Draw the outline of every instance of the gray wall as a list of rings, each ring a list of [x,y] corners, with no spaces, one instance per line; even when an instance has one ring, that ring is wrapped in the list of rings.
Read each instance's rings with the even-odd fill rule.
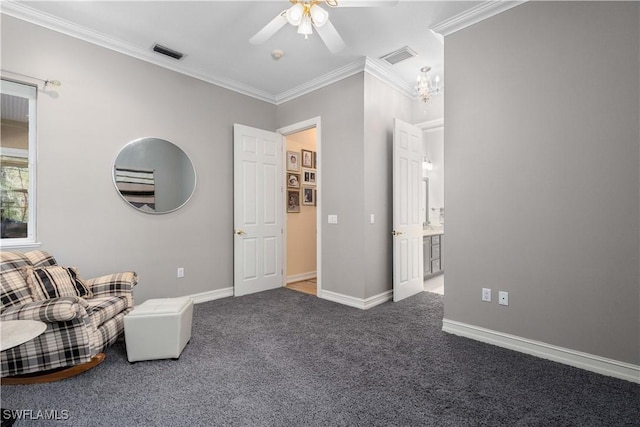
[[[639,243],[640,239],[639,86],[639,4],[635,2],[529,2],[447,37],[445,53],[447,88],[445,92],[445,186],[447,241],[443,251],[446,264],[445,318],[630,363],[640,364],[640,306]],[[495,298],[491,304],[480,302],[481,287],[493,288]],[[509,307],[496,304],[497,290],[509,291]]]
[[[320,195],[322,212],[322,289],[361,299],[366,299],[392,289],[391,207],[393,119],[397,117],[410,122],[413,113],[411,100],[368,73],[359,74],[278,106],[278,127],[294,124],[317,116],[321,116],[321,156],[320,171],[322,179]],[[338,214],[338,224],[327,224],[328,214]],[[375,216],[375,224],[370,224],[370,214]]]
[[[134,294],[139,301],[152,297],[165,297],[198,293],[230,287],[233,283],[233,225],[232,124],[237,122],[264,129],[275,129],[276,106],[205,83],[67,36],[2,15],[2,68],[38,77],[60,80],[63,86],[38,93],[38,238],[61,264],[77,266],[84,277],[131,269],[139,273],[141,281]],[[111,172],[114,159],[125,143],[144,136],[155,136],[174,142],[192,158],[198,178],[197,189],[191,201],[181,209],[168,215],[150,215],[139,212],[124,203],[113,186]],[[185,267],[185,279],[176,279],[176,267]]]
[[[364,299],[364,275],[362,267],[365,259],[363,247],[364,237],[363,205],[364,201],[364,159],[363,155],[364,125],[363,103],[364,99],[364,74],[361,73],[277,106],[277,123],[280,128],[316,117],[321,115],[321,138],[319,150],[320,154],[318,166],[321,179],[321,186],[318,197],[321,201],[322,217],[321,255],[322,289]],[[327,224],[328,214],[338,215],[338,224]]]
[[[40,93],[38,108],[38,237],[44,248],[54,254],[61,264],[78,266],[84,277],[128,269],[137,270],[141,279],[136,291],[137,300],[200,293],[233,286],[232,151],[232,125],[236,122],[271,130],[318,116],[322,117],[322,206],[323,210],[322,265],[324,289],[357,298],[366,298],[391,289],[391,139],[394,116],[411,122],[411,100],[364,72],[276,107],[37,26],[2,15],[2,69],[63,81],[62,87]],[[196,192],[186,207],[167,215],[146,215],[124,204],[111,183],[111,166],[120,149],[128,142],[144,136],[152,136],[172,141],[192,158],[198,178]],[[328,213],[340,216],[338,225],[325,224]],[[176,279],[176,267],[185,267],[185,279]],[[376,224],[369,224],[369,214],[376,215]]]
[[[364,124],[365,129],[363,150],[364,156],[364,193],[365,197],[362,215],[362,220],[365,224],[364,243],[365,262],[364,266],[365,290],[365,299],[392,289],[393,280],[392,221],[393,212],[392,207],[393,164],[392,151],[394,118],[398,118],[408,123],[412,123],[412,109],[415,102],[371,75],[365,73]],[[370,214],[375,214],[375,224],[369,224]]]

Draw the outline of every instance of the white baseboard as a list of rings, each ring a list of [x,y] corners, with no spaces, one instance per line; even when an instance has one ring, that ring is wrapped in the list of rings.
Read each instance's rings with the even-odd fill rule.
[[[447,319],[443,319],[442,331],[517,351],[590,371],[640,384],[640,366],[618,361],[549,344],[495,331],[472,325]]]
[[[209,301],[211,301],[232,296],[234,295],[234,288],[232,287],[225,288],[196,294],[188,295],[188,296],[193,299],[194,304],[197,304]]]
[[[320,298],[335,302],[352,307],[365,310],[376,306],[392,299],[393,292],[390,290],[374,296],[365,299],[357,298],[329,291],[323,290],[322,289]]]
[[[290,276],[287,276],[286,281],[287,284],[307,280],[314,279],[317,277],[317,273],[318,272],[314,271],[313,272],[309,272]]]

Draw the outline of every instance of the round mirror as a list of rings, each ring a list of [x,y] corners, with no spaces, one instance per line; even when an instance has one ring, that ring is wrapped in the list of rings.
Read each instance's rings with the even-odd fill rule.
[[[147,213],[160,214],[174,211],[186,204],[194,192],[196,181],[195,170],[189,157],[178,147],[172,143],[162,139],[146,137],[132,141],[122,148],[115,161],[113,169],[113,180],[117,190],[124,200],[135,208]]]

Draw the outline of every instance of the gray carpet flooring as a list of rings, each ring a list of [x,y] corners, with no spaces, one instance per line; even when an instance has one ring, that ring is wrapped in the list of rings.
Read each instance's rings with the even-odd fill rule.
[[[16,426],[56,425],[87,426],[499,426],[640,426],[640,385],[627,382],[441,332],[443,297],[425,292],[398,303],[388,302],[365,312],[283,288],[238,298],[229,298],[195,305],[192,338],[179,359],[128,363],[123,341],[108,349],[106,361],[94,369],[72,379],[50,384],[2,387],[2,407],[18,409],[67,411],[68,419],[56,421],[18,420]]]

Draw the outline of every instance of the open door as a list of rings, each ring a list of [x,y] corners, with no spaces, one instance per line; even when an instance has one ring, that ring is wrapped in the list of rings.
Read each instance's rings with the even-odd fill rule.
[[[394,123],[393,151],[393,298],[395,302],[423,291],[423,221],[421,215],[422,154],[423,147],[422,140],[422,130],[395,118]]]
[[[282,238],[283,234],[282,221],[284,203],[282,193],[282,151],[283,137],[277,133],[234,124],[234,295],[239,296],[281,287],[283,282]]]

